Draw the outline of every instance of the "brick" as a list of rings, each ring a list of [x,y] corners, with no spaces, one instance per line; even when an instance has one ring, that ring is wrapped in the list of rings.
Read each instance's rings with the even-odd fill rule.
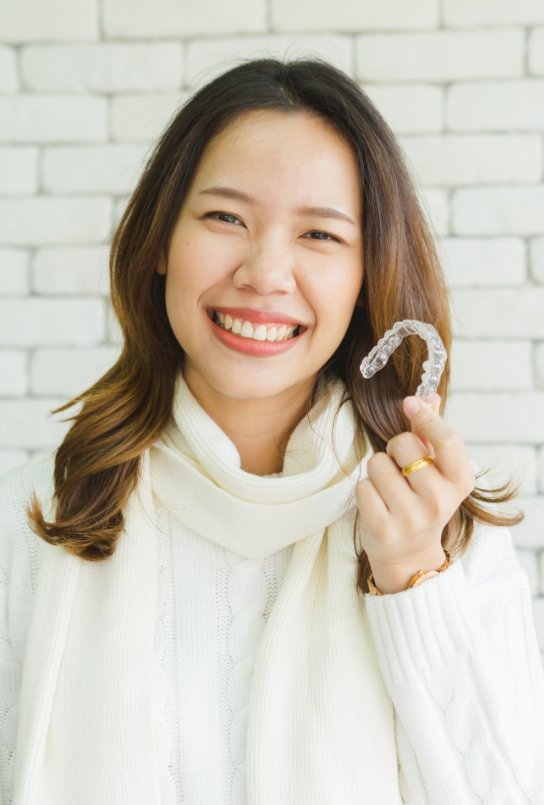
[[[29,256],[27,252],[19,249],[0,249],[0,294],[7,295],[22,295],[27,293],[29,289]]]
[[[544,338],[544,288],[529,285],[521,288],[501,289],[481,289],[475,290],[463,289],[453,290],[450,295],[455,333],[462,338],[497,338],[501,339],[516,338],[521,339]]]
[[[309,30],[334,30],[351,32],[357,30],[376,29],[435,28],[439,20],[438,0],[420,0],[416,3],[408,4],[402,0],[381,0],[381,2],[353,2],[353,0],[338,0],[334,3],[314,3],[309,0],[299,0],[295,3],[284,0],[271,0],[271,20],[273,30],[302,31]]]
[[[0,142],[38,143],[49,142],[81,142],[104,141],[107,136],[107,101],[103,98],[88,96],[44,96],[22,95],[18,97],[0,97]]]
[[[0,195],[6,196],[32,194],[37,191],[37,174],[38,152],[35,148],[0,148]]]
[[[100,242],[109,236],[112,207],[110,199],[101,198],[59,198],[38,197],[22,200],[0,200],[0,242],[9,245],[31,245],[85,243]]]
[[[155,38],[170,38],[217,34],[224,35],[265,31],[267,27],[267,12],[265,0],[254,0],[250,3],[245,0],[232,0],[227,4],[219,0],[208,0],[204,3],[181,3],[176,0],[156,0],[152,3],[135,3],[130,0],[103,0],[103,23],[106,36],[126,39],[134,37]]]
[[[0,47],[0,92],[5,93],[18,91],[19,86],[16,64],[15,53],[13,49],[5,47]]]
[[[190,42],[187,47],[187,84],[192,87],[202,85],[241,61],[248,59],[273,57],[282,59],[309,58],[322,58],[350,74],[353,67],[353,46],[351,38],[338,35],[306,35],[291,37],[287,36],[269,35],[237,38],[204,39]]]
[[[520,510],[525,514],[524,520],[519,524],[512,528],[512,534],[516,547],[521,548],[534,548],[541,549],[544,544],[544,498],[536,496],[521,496],[507,506],[509,511]]]
[[[101,44],[91,45],[29,46],[22,50],[21,71],[25,86],[32,91],[82,91],[101,92],[175,89],[182,85],[182,45],[166,41],[160,44]]]
[[[32,394],[39,395],[61,395],[71,398],[81,393],[95,383],[117,360],[119,353],[118,348],[108,347],[97,348],[37,350],[31,358],[30,369],[30,381]]]
[[[184,101],[186,97],[184,93],[179,94],[135,95],[122,95],[114,96],[111,101],[111,116],[112,136],[114,140],[151,142],[157,140],[174,114]]]
[[[39,294],[48,295],[74,294],[79,296],[92,295],[100,295],[105,296],[109,290],[109,278],[108,265],[109,249],[105,246],[97,247],[53,248],[47,248],[37,251],[33,260],[31,269],[32,283],[33,290]]]
[[[537,389],[538,388],[544,389],[544,342],[539,343],[535,344],[535,377]]]
[[[431,225],[432,232],[436,235],[443,235],[448,233],[449,229],[449,206],[447,192],[438,189],[426,188],[419,187],[419,198],[423,208]]]
[[[521,565],[525,571],[529,580],[531,591],[533,597],[537,596],[540,592],[540,581],[539,562],[536,554],[534,550],[528,549],[518,548],[516,552]]]
[[[544,284],[544,237],[542,238],[538,238],[533,240],[530,245],[530,262],[532,279],[536,282]]]
[[[487,188],[461,189],[454,193],[453,202],[453,231],[458,234],[475,235],[538,235],[544,232],[544,184],[536,187]]]
[[[4,450],[0,449],[0,477],[1,477],[17,467],[22,465],[28,461],[28,453],[22,450]]]
[[[539,450],[538,463],[539,492],[544,493],[544,446],[541,446]]]
[[[544,8],[541,0],[517,0],[515,3],[509,0],[461,0],[444,0],[444,21],[449,26],[490,26],[516,24],[530,24],[536,22],[544,21]]]
[[[2,33],[2,40],[6,42],[26,42],[56,40],[95,40],[98,34],[97,0],[48,0],[45,8],[42,0],[2,0],[0,7],[0,29]]]
[[[485,239],[446,238],[439,241],[438,245],[447,282],[450,288],[522,285],[526,279],[525,256],[525,247],[522,239],[510,238],[489,238]]]
[[[479,32],[441,32],[405,34],[365,34],[356,38],[356,74],[362,81],[396,81],[401,82],[425,80],[429,82],[484,78],[515,77],[522,74],[524,50],[523,33],[517,29]],[[406,4],[407,11],[413,8],[413,4]]]
[[[544,27],[532,31],[529,38],[529,57],[528,61],[529,67],[529,71],[534,74],[544,75]],[[544,12],[542,18],[544,22]]]
[[[27,357],[25,352],[13,350],[0,350],[0,395],[7,396],[21,396],[27,393]]]
[[[449,129],[460,131],[541,131],[544,126],[544,80],[519,80],[496,82],[472,82],[452,86],[446,94],[446,124]]]
[[[523,184],[540,181],[542,174],[542,145],[541,138],[534,135],[486,135],[482,136],[462,135],[443,135],[441,136],[405,137],[401,138],[401,144],[421,184],[428,186],[451,186],[489,184]]]
[[[452,386],[456,391],[467,390],[522,390],[531,389],[533,381],[532,360],[532,346],[530,341],[515,340],[511,341],[464,341],[456,339],[450,356],[452,372]],[[505,373],[505,365],[509,370]]]
[[[422,85],[406,85],[394,86],[371,84],[365,84],[363,88],[390,126],[397,134],[412,133],[438,132],[442,128],[444,113],[443,89],[438,87]]]
[[[77,300],[28,298],[23,300],[0,300],[0,343],[14,347],[54,345],[91,345],[102,341],[104,336],[104,306],[101,300]]]
[[[464,392],[453,392],[448,399],[447,420],[456,431],[467,441],[486,443],[490,442],[527,443],[544,442],[544,418],[541,413],[544,409],[544,392],[480,392],[476,393]]]
[[[468,444],[470,457],[476,462],[479,471],[488,470],[478,481],[478,486],[484,485],[488,488],[501,485],[509,481],[518,484],[522,495],[534,495],[538,492],[536,451],[534,447],[530,446],[503,444],[492,444],[482,445]]]
[[[52,448],[59,446],[71,423],[61,422],[59,417],[66,417],[68,413],[62,412],[56,415],[51,415],[51,410],[66,402],[59,398],[44,398],[13,401],[0,401],[0,447],[23,449]]]
[[[55,193],[111,193],[116,195],[130,193],[134,187],[145,160],[149,153],[149,147],[142,145],[107,144],[98,146],[53,147],[45,150],[42,175],[44,191]]]

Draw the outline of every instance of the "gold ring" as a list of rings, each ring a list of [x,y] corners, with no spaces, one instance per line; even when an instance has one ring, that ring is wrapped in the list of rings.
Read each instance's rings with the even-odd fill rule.
[[[434,463],[433,456],[427,455],[414,461],[405,466],[402,470],[402,475],[405,477],[411,473],[421,469],[430,464]]]

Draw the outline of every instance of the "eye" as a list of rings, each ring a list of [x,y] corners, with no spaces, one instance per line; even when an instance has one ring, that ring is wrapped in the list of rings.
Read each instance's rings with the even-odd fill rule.
[[[311,239],[318,240],[336,242],[340,243],[341,239],[333,235],[324,231],[318,230],[312,230],[303,236]]]
[[[212,218],[230,224],[234,224],[241,223],[240,219],[236,216],[232,214],[226,212],[218,211],[212,211],[204,215],[204,218]]]

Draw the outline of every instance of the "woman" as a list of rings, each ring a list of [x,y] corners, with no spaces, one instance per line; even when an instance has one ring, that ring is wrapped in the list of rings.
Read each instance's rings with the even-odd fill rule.
[[[430,235],[392,133],[363,93],[343,74],[321,62],[260,60],[236,67],[201,89],[170,123],[146,168],[114,237],[111,262],[112,299],[125,339],[120,359],[95,385],[60,409],[83,403],[51,464],[38,460],[4,478],[0,495],[4,592],[2,644],[2,783],[4,802],[100,805],[107,803],[300,803],[452,805],[463,803],[538,803],[544,801],[542,730],[544,684],[532,620],[529,586],[504,525],[517,521],[481,505],[511,498],[509,490],[478,491],[464,444],[439,415],[448,377],[426,401],[411,396],[419,380],[426,345],[408,338],[376,378],[363,382],[358,365],[381,335],[398,319],[413,318],[434,323],[448,348],[450,335],[445,289]]]

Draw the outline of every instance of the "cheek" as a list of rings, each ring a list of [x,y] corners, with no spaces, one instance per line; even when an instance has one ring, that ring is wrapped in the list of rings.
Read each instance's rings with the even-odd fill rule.
[[[197,292],[202,293],[219,283],[234,272],[239,264],[240,256],[237,251],[219,243],[217,239],[212,242],[203,239],[185,242],[169,260],[168,272],[171,276],[172,284],[191,293]]]
[[[303,293],[318,316],[326,321],[328,325],[339,330],[345,330],[350,321],[357,302],[362,284],[362,270],[358,264],[353,266],[346,266],[338,265],[329,271],[307,276],[304,285]]]

